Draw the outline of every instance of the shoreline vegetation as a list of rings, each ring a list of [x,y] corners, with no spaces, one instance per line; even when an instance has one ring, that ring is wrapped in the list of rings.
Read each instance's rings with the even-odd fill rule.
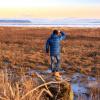
[[[62,69],[61,74],[64,79],[69,78],[70,82],[67,83],[70,84],[74,84],[75,88],[76,91],[78,87],[75,85],[78,83],[83,85],[87,89],[83,94],[78,93],[74,93],[74,100],[99,100],[100,94],[100,41],[100,28],[90,28],[68,27],[1,27],[0,25],[0,99],[3,100],[19,100],[27,93],[33,89],[40,85],[48,82],[53,81],[55,82],[54,78],[51,77],[51,73],[47,72],[48,68],[49,68],[50,60],[49,56],[45,54],[45,43],[47,39],[50,35],[52,31],[52,30],[56,29],[61,30],[65,32],[67,36],[66,40],[61,42],[62,46],[61,51],[61,71]],[[33,93],[31,93],[22,100],[47,100],[47,98],[49,98],[48,100],[52,100],[50,96],[51,95],[53,90],[52,85],[47,86],[52,91],[48,91],[43,88],[41,88]],[[60,91],[59,93],[55,91],[55,100],[58,98],[63,96],[60,94],[64,94],[59,90],[61,89],[59,84],[58,83],[54,85],[56,86],[59,92]],[[37,78],[36,72],[43,77],[43,80],[39,78]],[[70,85],[66,88],[70,90],[67,91],[71,91],[71,87]],[[41,99],[37,99],[35,98],[39,96],[42,98]],[[61,99],[61,97],[59,100],[69,100],[67,99]],[[69,93],[67,93],[67,98]],[[46,82],[43,81],[44,79]]]

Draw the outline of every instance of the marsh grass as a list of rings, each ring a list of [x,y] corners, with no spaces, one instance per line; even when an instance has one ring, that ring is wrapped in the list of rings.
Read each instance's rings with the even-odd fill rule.
[[[71,89],[70,85],[65,81],[64,80],[57,82],[59,81],[52,81],[46,82],[43,78],[42,76],[37,73],[36,73],[38,78],[40,78],[38,79],[42,81],[41,82],[39,81],[34,80],[33,78],[28,76],[28,77],[24,75],[23,74],[21,78],[16,81],[13,81],[13,78],[9,78],[9,74],[7,69],[5,69],[0,71],[0,99],[3,100],[47,100],[48,97],[48,99],[51,98],[57,98],[59,97],[57,96],[61,96],[58,98],[62,98],[64,99],[61,100],[65,100],[64,97],[69,98],[68,100],[73,100],[72,97],[73,99],[73,94],[69,92],[72,92]],[[54,92],[56,91],[56,93],[54,96]],[[57,88],[56,89],[55,91],[53,88]],[[51,89],[53,89],[53,91],[52,93]],[[58,89],[59,84],[60,86]],[[17,76],[16,74],[15,78]],[[61,90],[57,91],[59,89]],[[64,95],[65,97],[62,96]],[[62,85],[62,89],[61,87]],[[55,100],[57,99],[53,99]],[[49,87],[50,86],[52,87]],[[64,89],[65,88],[67,89]]]
[[[16,74],[13,78],[13,76],[12,74],[12,78],[10,78],[9,77],[9,75],[6,68],[3,72],[3,69],[0,74],[0,96],[1,100],[21,100],[22,96],[27,92],[31,90],[34,86],[35,87],[36,84],[34,83],[36,82],[31,79],[32,78],[28,79],[22,75],[24,77],[20,77],[20,79],[18,80],[13,81],[13,80],[15,76],[15,80],[17,76]],[[25,100],[27,100],[27,98],[31,98],[29,100],[35,96],[31,94],[28,96],[27,96]],[[11,77],[11,74],[10,76]]]
[[[42,71],[47,68],[49,67],[49,56],[45,55],[45,51],[44,46],[45,48],[45,43],[51,32],[51,31],[56,28],[29,28],[9,27],[0,27],[0,96],[1,100],[19,100],[28,92],[35,87],[40,84],[29,75],[27,75],[27,72],[30,68],[39,70],[42,69]],[[58,29],[62,30],[67,33],[67,37],[66,40],[61,43],[63,47],[61,53],[62,60],[61,67],[69,74],[73,74],[76,72],[82,73],[96,77],[99,82],[100,72],[100,62],[99,64],[100,56],[100,51],[99,53],[100,45],[100,28],[60,28]],[[100,97],[100,88],[92,87],[90,89],[91,100],[98,100],[98,97]],[[38,90],[33,93],[29,94],[28,96],[23,99],[27,100],[36,100],[35,97],[38,96],[41,90]],[[80,100],[85,100],[84,96],[80,94],[79,99]]]

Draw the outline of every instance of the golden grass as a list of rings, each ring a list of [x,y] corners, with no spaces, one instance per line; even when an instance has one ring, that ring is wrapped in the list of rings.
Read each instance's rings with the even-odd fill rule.
[[[0,66],[1,76],[0,80],[2,80],[0,84],[0,89],[4,92],[0,92],[1,100],[8,100],[6,99],[14,100],[13,98],[17,99],[15,100],[20,100],[19,98],[36,86],[37,84],[32,84],[34,83],[31,77],[31,76],[28,75],[29,79],[27,78],[24,79],[24,76],[26,76],[28,70],[32,68],[33,69],[37,70],[44,71],[48,69],[50,61],[49,56],[45,54],[45,48],[44,50],[46,40],[49,36],[54,28],[41,28],[13,27],[0,27]],[[66,40],[61,42],[63,49],[62,47],[61,56],[61,67],[65,70],[67,74],[72,74],[76,72],[82,73],[96,77],[97,75],[100,76],[100,62],[99,64],[100,56],[100,28],[59,28],[61,27],[55,29],[63,30],[67,35],[67,36]],[[25,99],[31,100],[31,98],[34,98],[34,94],[36,96],[40,93],[37,91],[36,93],[31,94],[27,97]],[[18,81],[20,78],[25,81],[24,82]],[[9,70],[6,72],[2,72],[2,70],[6,70],[5,69]],[[20,91],[20,86],[22,84],[23,87]],[[94,91],[96,89],[94,89],[90,91]]]
[[[36,72],[38,78],[39,77],[43,82],[42,84],[40,81],[32,80],[31,76],[30,78],[29,76],[28,79],[22,75],[19,80],[12,83],[12,80],[9,80],[9,75],[7,71],[7,70],[6,68],[4,72],[4,70],[1,71],[0,76],[0,82],[1,80],[0,87],[0,99],[3,100],[46,100],[46,96],[47,97],[50,96],[52,98],[56,98],[54,97],[58,98],[58,96],[62,94],[63,95],[64,95],[70,99],[67,100],[73,100],[73,95],[69,84],[66,80],[58,81],[52,81],[46,82],[42,77],[42,76],[37,73]],[[61,93],[56,93],[58,94],[55,96],[52,91],[52,94],[51,91],[49,89],[50,84],[52,86],[54,86],[55,84],[56,88],[58,88],[58,86],[56,86],[57,84],[62,86],[63,85],[65,84],[66,87],[63,86],[63,88],[65,88],[63,93],[60,91],[63,91],[61,90],[58,91],[61,92]],[[43,98],[43,94],[45,93],[45,95]],[[24,79],[24,80],[22,79],[23,77]],[[68,93],[68,94],[65,93],[69,92]],[[61,88],[60,86],[59,88]],[[53,89],[52,87],[51,89]],[[66,92],[65,90],[66,88]],[[54,91],[56,90],[52,90]],[[44,97],[45,99],[43,99]],[[64,100],[63,98],[62,100]],[[48,96],[47,95],[48,93]]]

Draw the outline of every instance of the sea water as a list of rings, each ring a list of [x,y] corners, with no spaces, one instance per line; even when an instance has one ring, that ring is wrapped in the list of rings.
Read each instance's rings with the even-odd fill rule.
[[[18,19],[13,20],[9,19],[2,19],[4,20],[0,19],[0,26],[8,26],[23,27],[100,27],[100,19],[86,19],[72,18],[57,19],[51,19],[53,20],[49,19],[42,18],[44,19],[33,18],[35,19],[29,19],[25,20],[27,19],[23,19],[17,20]]]

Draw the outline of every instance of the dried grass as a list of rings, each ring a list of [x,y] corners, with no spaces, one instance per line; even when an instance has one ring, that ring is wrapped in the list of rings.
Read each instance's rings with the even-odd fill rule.
[[[26,85],[24,85],[26,87],[22,88],[23,87],[23,84],[22,86],[19,79],[19,82],[14,82],[16,83],[10,84],[12,83],[11,80],[8,80],[9,76],[8,78],[8,73],[4,73],[4,71],[2,71],[3,76],[2,74],[0,78],[1,79],[5,81],[1,81],[0,86],[0,98],[3,100],[28,100],[26,99],[31,100],[40,100],[41,96],[42,98],[44,93],[48,94],[52,99],[53,97],[57,98],[59,91],[58,92],[56,95],[56,96],[51,93],[51,91],[50,91],[48,86],[55,84],[60,84],[58,85],[65,83],[66,81],[67,80],[58,81],[54,81],[46,82],[43,78],[42,76],[37,73],[38,77],[45,83],[42,84],[38,83],[41,84],[37,86],[32,89],[27,89],[31,86],[27,84],[23,83],[25,82],[22,83]],[[32,82],[31,85],[35,84],[33,80],[33,84]],[[26,93],[24,92],[25,90],[26,92]]]
[[[24,96],[25,96],[24,100],[35,100],[36,97],[40,98],[43,93],[45,92],[50,95],[51,95],[47,85],[45,81],[41,76],[37,75],[42,81],[44,85],[43,85],[45,88],[39,90],[35,90],[35,92],[30,92],[32,91],[38,86],[40,86],[40,84],[32,79],[29,75],[26,78],[26,74],[29,69],[42,70],[40,71],[46,70],[49,66],[50,61],[49,60],[49,56],[46,56],[45,53],[44,47],[46,40],[49,36],[51,32],[54,28],[29,28],[9,27],[0,27],[0,99],[3,100],[19,100]],[[62,67],[66,72],[67,73],[72,74],[76,72],[83,73],[87,75],[91,75],[98,78],[99,81],[100,73],[100,65],[99,61],[100,57],[100,51],[99,53],[100,47],[100,28],[60,28],[58,29],[62,30],[67,33],[67,39],[61,43],[63,47],[62,52],[61,50],[62,62]],[[100,94],[100,92],[99,90],[95,88],[90,88],[91,99],[96,100],[100,97],[100,95],[97,98],[97,94]],[[83,99],[82,95],[79,100]],[[28,93],[27,97],[24,95]]]

